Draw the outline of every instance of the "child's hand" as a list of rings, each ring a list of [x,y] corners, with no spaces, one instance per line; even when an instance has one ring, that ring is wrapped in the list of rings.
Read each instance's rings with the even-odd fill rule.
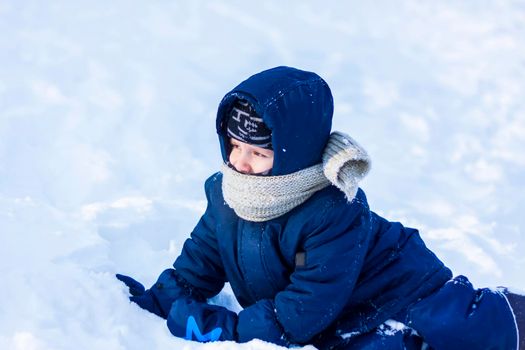
[[[131,296],[129,300],[135,303],[140,307],[157,315],[165,319],[167,315],[160,306],[158,299],[152,291],[151,289],[146,290],[143,285],[131,277],[119,274],[116,274],[116,278],[123,282],[129,289]]]
[[[221,306],[214,305],[210,305],[204,302],[198,302],[188,297],[184,297],[176,300],[173,304],[167,320],[167,324],[169,329],[173,335],[189,340],[194,340],[202,342],[233,340],[237,340],[236,328],[237,324],[237,314]]]
[[[116,278],[124,283],[129,289],[130,294],[133,296],[138,296],[144,294],[145,290],[144,286],[140,283],[134,279],[128,276],[119,274],[116,274]]]

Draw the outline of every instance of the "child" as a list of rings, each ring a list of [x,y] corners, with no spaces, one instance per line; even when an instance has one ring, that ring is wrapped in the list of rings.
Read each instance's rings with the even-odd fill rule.
[[[166,269],[148,291],[129,276],[117,275],[130,289],[131,301],[167,320],[168,327],[175,336],[201,341],[229,340],[244,342],[256,338],[284,346],[312,344],[321,349],[496,349],[517,349],[518,329],[509,299],[514,306],[523,303],[524,297],[513,294],[507,299],[505,290],[474,289],[465,276],[453,278],[451,271],[425,246],[417,230],[384,219],[369,209],[364,192],[357,185],[369,170],[370,160],[364,149],[348,136],[338,132],[330,133],[333,110],[332,94],[326,82],[316,74],[288,67],[277,67],[251,76],[226,95],[219,105],[216,125],[224,164],[220,172],[210,177],[205,184],[208,206],[174,264],[174,269]],[[218,294],[228,281],[243,310],[237,315],[223,307],[206,304],[206,300]]]

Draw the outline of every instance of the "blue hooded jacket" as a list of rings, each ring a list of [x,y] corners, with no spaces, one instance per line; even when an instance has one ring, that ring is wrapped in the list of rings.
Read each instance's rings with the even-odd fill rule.
[[[368,332],[387,320],[403,313],[409,305],[439,289],[452,276],[450,270],[425,246],[417,230],[383,219],[369,209],[364,192],[360,190],[351,202],[333,185],[317,192],[304,203],[278,218],[263,222],[252,222],[241,219],[225,202],[222,193],[222,173],[216,173],[205,182],[207,209],[186,242],[172,269],[164,271],[153,288],[158,301],[161,315],[168,318],[168,327],[176,335],[203,341],[216,339],[246,341],[256,338],[282,345],[311,343],[326,349],[349,334]],[[316,74],[287,67],[278,67],[251,76],[227,94],[219,105],[216,124],[223,158],[226,163],[229,152],[225,126],[232,103],[238,98],[248,100],[272,131],[274,164],[271,175],[289,174],[321,162],[322,153],[330,134],[333,111],[333,100],[328,84]],[[221,292],[225,282],[229,282],[236,297],[243,309],[238,315],[216,306],[207,305],[205,300]]]

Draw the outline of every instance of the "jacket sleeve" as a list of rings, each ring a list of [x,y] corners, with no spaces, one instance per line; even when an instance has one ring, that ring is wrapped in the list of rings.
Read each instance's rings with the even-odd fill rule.
[[[240,341],[247,341],[257,338],[282,345],[293,343],[304,344],[328,327],[339,315],[351,296],[362,267],[367,250],[370,233],[370,213],[368,208],[358,202],[346,203],[337,202],[329,205],[317,215],[314,223],[310,226],[302,247],[305,251],[306,261],[304,266],[297,267],[291,276],[291,283],[272,300],[262,300],[241,311],[237,329]]]
[[[216,221],[213,212],[213,193],[217,184],[216,176],[212,176],[206,181],[205,186],[207,201],[207,209],[192,232],[190,238],[185,241],[180,256],[175,260],[174,267],[177,274],[190,286],[194,294],[201,299],[205,299],[210,298],[218,294],[222,289],[226,280],[224,269],[218,247],[216,235]]]
[[[192,232],[190,238],[185,242],[180,255],[174,263],[174,269],[168,269],[162,272],[157,281],[149,290],[161,311],[157,313],[166,319],[175,300],[188,297],[198,302],[205,302],[209,298],[219,293],[225,284],[225,276],[217,246],[215,235],[215,220],[212,213],[211,194],[214,178],[213,176],[204,183],[208,202],[207,209]]]
[[[189,340],[195,340],[201,342],[205,342],[221,340],[236,340],[237,314],[221,306],[207,304],[206,299],[214,296],[222,290],[225,282],[225,274],[217,244],[215,228],[216,224],[215,217],[213,213],[213,204],[218,183],[215,175],[206,181],[205,187],[208,204],[206,211],[191,234],[184,244],[181,254],[174,263],[174,272],[179,280],[179,286],[182,280],[186,294],[173,301],[167,319],[167,326],[173,335]]]

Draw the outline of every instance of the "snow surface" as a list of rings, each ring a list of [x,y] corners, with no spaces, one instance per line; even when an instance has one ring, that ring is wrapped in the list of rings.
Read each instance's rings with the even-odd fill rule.
[[[0,0],[0,349],[250,349],[271,350],[279,347],[259,341],[241,345],[230,343],[198,344],[171,337],[163,320],[129,303],[124,286],[113,277],[116,272],[132,275],[149,287],[164,268],[169,267],[205,207],[203,181],[220,167],[220,153],[214,129],[214,113],[222,96],[245,77],[276,65],[290,65],[320,73],[332,87],[336,105],[334,128],[348,133],[369,150],[374,166],[362,185],[375,212],[419,229],[427,244],[458,274],[465,274],[478,286],[506,285],[523,290],[525,262],[525,178],[525,6],[519,1],[322,1],[174,1]],[[239,310],[230,290],[226,290],[212,301]]]

